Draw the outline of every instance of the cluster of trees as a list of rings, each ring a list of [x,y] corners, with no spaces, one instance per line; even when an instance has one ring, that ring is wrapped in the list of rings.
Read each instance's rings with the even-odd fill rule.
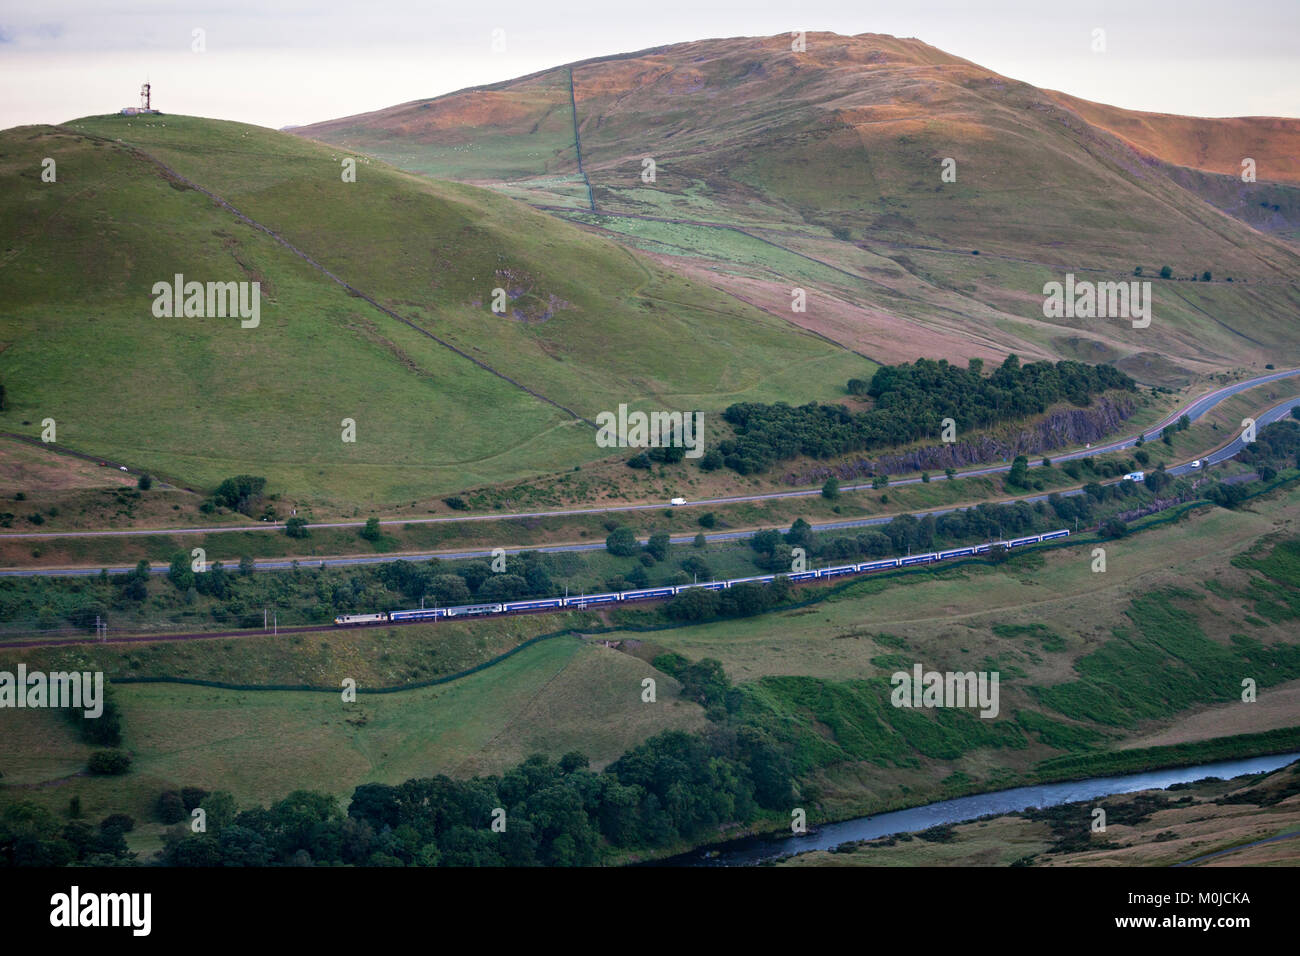
[[[767,584],[749,582],[734,585],[728,589],[715,591],[695,588],[681,592],[666,606],[665,613],[672,619],[682,621],[701,621],[716,618],[744,617],[762,613],[780,605],[787,599],[791,586],[788,578],[778,577],[773,583]]]
[[[376,575],[380,583],[390,592],[401,593],[410,603],[424,599],[445,606],[518,600],[522,598],[551,596],[555,589],[544,555],[536,551],[528,551],[516,556],[495,559],[492,563],[481,561],[459,563],[445,568],[437,560],[421,563],[399,561],[379,566]],[[396,605],[390,604],[375,605],[376,609],[392,610]],[[494,564],[502,570],[494,570]]]
[[[220,507],[239,512],[251,517],[257,505],[261,502],[267,479],[263,477],[248,475],[239,475],[223,480],[210,497],[203,502],[200,509],[209,513]]]
[[[491,602],[558,593],[550,573],[553,566],[568,574],[582,566],[570,556],[529,552],[497,562],[498,572],[486,561],[446,563],[435,559],[424,562],[399,561],[372,566],[343,569],[308,567],[278,574],[254,574],[254,561],[244,557],[236,568],[212,561],[205,571],[194,572],[188,551],[175,554],[163,588],[151,590],[148,562],[142,561],[129,573],[82,578],[16,578],[0,580],[0,620],[11,622],[34,621],[41,629],[70,625],[90,631],[98,618],[109,623],[178,611],[191,613],[200,596],[208,598],[207,612],[215,622],[243,627],[261,627],[264,607],[277,607],[280,622],[327,622],[339,614],[391,610],[418,605],[422,597],[429,606]]]
[[[1271,481],[1281,468],[1300,467],[1300,422],[1283,420],[1272,424],[1259,431],[1255,442],[1246,445],[1238,455],[1239,460],[1255,469],[1263,481]],[[1216,483],[1207,490],[1206,497],[1215,504],[1225,508],[1235,508],[1245,500],[1250,492],[1244,483]],[[1293,417],[1300,419],[1300,406],[1291,410]]]
[[[1022,364],[1013,353],[990,375],[985,377],[981,360],[974,359],[963,369],[939,359],[879,368],[869,383],[851,379],[848,390],[874,398],[874,407],[855,414],[843,405],[812,403],[794,408],[787,404],[740,403],[730,406],[723,415],[736,434],[700,460],[706,470],[724,465],[743,474],[764,471],[775,462],[803,455],[822,459],[880,447],[896,446],[939,434],[943,418],[953,418],[960,433],[1044,412],[1051,405],[1064,400],[1085,407],[1094,395],[1112,389],[1135,390],[1134,380],[1112,366],[1065,361]]]
[[[49,810],[29,801],[22,801],[10,805],[0,812],[0,867],[20,866],[51,867],[78,864],[88,866],[114,866],[134,863],[135,855],[128,850],[124,834],[134,829],[135,821],[127,814],[114,814],[104,818],[96,828],[80,818],[80,800],[74,797],[70,802],[70,820],[65,821]]]
[[[759,553],[755,563],[768,571],[791,572],[795,548],[802,548],[810,567],[829,562],[924,553],[969,542],[1017,537],[1036,531],[1051,530],[1078,519],[1085,523],[1093,518],[1095,499],[1079,495],[1066,497],[1053,493],[1047,502],[1029,503],[1023,501],[1004,504],[987,503],[937,516],[899,515],[878,529],[866,530],[851,536],[842,532],[815,532],[805,520],[797,519],[786,533],[773,530],[761,531],[750,539],[751,548]],[[1130,483],[1127,488],[1115,490],[1119,495],[1136,493],[1137,489]]]
[[[644,546],[640,544],[633,529],[625,526],[615,527],[606,540],[606,549],[610,554],[620,557],[639,557],[639,564],[626,574],[617,574],[605,579],[604,584],[610,591],[619,591],[631,588],[643,588],[650,585],[648,569],[668,559],[671,547],[671,538],[667,532],[652,532]],[[681,561],[680,570],[668,576],[665,583],[676,585],[690,583],[694,580],[707,580],[711,575],[711,570],[706,562],[697,556],[691,556]],[[711,527],[716,520],[710,512],[699,520],[704,526]],[[696,546],[701,547],[707,543],[702,534],[695,539]]]
[[[206,832],[196,833],[181,825],[168,834],[162,862],[178,866],[238,866],[340,864],[383,866],[471,866],[590,865],[601,861],[612,849],[656,848],[707,837],[726,824],[751,822],[762,808],[787,811],[794,787],[791,765],[769,736],[748,726],[697,735],[676,731],[662,733],[623,755],[601,773],[592,772],[584,755],[572,752],[555,761],[536,754],[502,775],[459,780],[444,776],[409,780],[399,785],[365,784],[356,789],[345,814],[331,795],[298,790],[270,807],[239,810],[229,795],[192,789],[163,795],[158,807],[165,821],[184,821],[195,806],[204,809]]]
[[[1165,265],[1160,268],[1159,273],[1160,278],[1165,279],[1170,279],[1173,274],[1172,266]],[[1207,269],[1200,274],[1200,281],[1208,282],[1212,280],[1212,271]],[[1139,277],[1143,276],[1145,267],[1140,265],[1135,267],[1134,271],[1134,275]],[[1191,277],[1192,281],[1196,281],[1197,277],[1196,273],[1192,273]],[[1231,277],[1226,280],[1232,282]]]
[[[1300,467],[1300,421],[1282,420],[1269,425],[1259,431],[1254,442],[1244,447],[1237,460],[1254,468],[1264,480],[1271,480],[1280,469],[1295,466]],[[1293,418],[1300,419],[1300,405],[1291,410]]]

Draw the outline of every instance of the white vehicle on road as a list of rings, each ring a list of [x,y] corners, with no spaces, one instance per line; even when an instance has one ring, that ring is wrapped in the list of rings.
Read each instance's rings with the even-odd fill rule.
[[[683,505],[687,502],[684,497],[675,497],[670,500],[670,505],[677,506]]]
[[[1204,460],[1198,459],[1190,462],[1190,468],[1197,469],[1201,467]]]
[[[1136,471],[1124,475],[1123,480],[1138,482],[1144,482],[1144,472],[1140,471]]]

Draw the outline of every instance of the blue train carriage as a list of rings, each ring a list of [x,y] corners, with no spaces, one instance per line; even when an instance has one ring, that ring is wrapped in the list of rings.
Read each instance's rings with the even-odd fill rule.
[[[871,572],[881,570],[890,569],[898,567],[898,558],[891,558],[874,561],[861,563],[857,565],[858,572]]]
[[[1045,542],[1045,541],[1067,537],[1070,533],[1068,529],[1063,529],[1053,532],[1045,533],[1041,536],[1041,540]]]
[[[841,566],[819,569],[821,578],[830,578],[857,573],[858,568],[856,564]]]
[[[584,608],[593,604],[601,604],[617,602],[622,599],[621,593],[616,592],[602,594],[573,596],[566,599],[564,606]]]
[[[677,593],[677,588],[672,586],[662,586],[621,592],[620,600],[643,600],[664,597],[670,597]]]
[[[390,620],[395,622],[408,621],[435,620],[447,617],[447,608],[433,608],[431,609],[417,609],[391,612],[389,616]]]
[[[553,598],[517,601],[504,604],[502,609],[506,612],[523,611],[550,608],[561,608],[565,604],[562,597]]]
[[[931,563],[938,560],[938,553],[927,553],[927,554],[904,557],[900,561],[900,567],[912,566]]]
[[[977,553],[975,546],[966,547],[947,550],[939,553],[939,559],[942,560],[966,556],[971,556]]]

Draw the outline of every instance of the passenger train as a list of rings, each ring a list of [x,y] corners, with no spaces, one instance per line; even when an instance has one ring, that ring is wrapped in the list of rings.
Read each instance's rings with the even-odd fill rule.
[[[663,586],[598,594],[523,600],[511,602],[337,616],[334,623],[338,626],[366,625],[387,622],[421,621],[567,608],[584,608],[597,605],[671,597],[693,588],[708,590],[723,590],[742,583],[771,583],[780,575],[795,583],[932,563],[956,558],[986,554],[999,544],[1008,550],[1069,536],[1070,531],[1064,529],[1042,534],[918,555],[861,562],[782,575],[774,574],[692,584]]]

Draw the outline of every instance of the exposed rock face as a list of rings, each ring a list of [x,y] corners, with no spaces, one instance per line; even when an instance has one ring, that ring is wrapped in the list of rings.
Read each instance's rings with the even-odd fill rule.
[[[1088,407],[1057,410],[1030,426],[1008,435],[982,433],[967,440],[921,447],[899,454],[885,454],[874,458],[856,457],[831,465],[820,465],[787,474],[784,479],[790,484],[803,485],[818,483],[832,476],[845,480],[858,479],[875,475],[944,470],[1013,459],[1018,454],[1036,455],[1056,449],[1096,442],[1114,433],[1135,410],[1138,404],[1131,395],[1102,396]]]

